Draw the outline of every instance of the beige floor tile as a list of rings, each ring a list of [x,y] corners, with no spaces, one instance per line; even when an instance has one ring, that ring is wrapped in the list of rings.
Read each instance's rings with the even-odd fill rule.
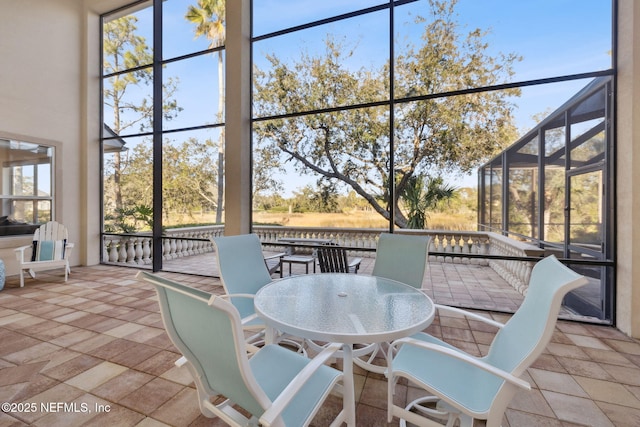
[[[603,402],[612,403],[633,408],[640,409],[640,400],[623,385],[615,382],[583,377],[575,377],[576,380],[589,395],[594,400]]]
[[[111,402],[117,402],[126,396],[132,393],[155,378],[151,375],[128,369],[127,370],[100,385],[92,390],[92,393]]]
[[[141,387],[117,402],[129,408],[148,415],[171,399],[185,387],[159,378],[156,378]]]
[[[635,427],[640,426],[640,410],[631,408],[624,406],[601,402],[595,402],[616,427]]]
[[[126,323],[124,324],[109,330],[105,331],[104,333],[113,337],[122,338],[130,334],[132,334],[144,328],[144,326],[142,325],[131,323]]]
[[[580,386],[571,375],[545,371],[533,368],[528,370],[528,372],[540,390],[551,390],[555,392],[563,393],[568,395],[582,397],[586,398],[588,395]]]
[[[557,416],[560,421],[574,423],[587,426],[610,427],[614,426],[613,424],[593,401],[587,398],[572,396],[565,394],[543,390],[542,393]]]
[[[567,333],[566,336],[575,344],[581,347],[585,347],[606,350],[612,350],[608,345],[598,338],[589,336],[579,335]]]
[[[146,417],[135,426],[138,427],[172,427],[162,422],[161,422],[149,417]]]
[[[76,376],[69,379],[64,383],[86,391],[90,391],[126,371],[126,367],[113,363],[105,361],[87,370]]]
[[[172,426],[189,426],[200,414],[200,410],[197,401],[197,391],[193,388],[185,388],[151,414],[153,418]]]

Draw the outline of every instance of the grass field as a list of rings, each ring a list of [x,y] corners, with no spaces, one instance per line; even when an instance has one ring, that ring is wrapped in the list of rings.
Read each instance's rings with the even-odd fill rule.
[[[357,211],[349,213],[283,213],[255,212],[253,219],[255,224],[274,224],[286,226],[313,227],[344,228],[388,228],[388,222],[382,218],[379,214],[372,212]],[[476,219],[474,215],[470,215],[443,213],[431,213],[428,219],[428,228],[440,230],[476,230]]]

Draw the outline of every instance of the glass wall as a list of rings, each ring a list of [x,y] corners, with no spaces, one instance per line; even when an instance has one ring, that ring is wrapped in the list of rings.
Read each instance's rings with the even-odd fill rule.
[[[591,1],[587,8],[578,0],[558,3],[550,0],[532,2],[456,0],[324,2],[253,0],[254,200],[254,223],[314,227],[328,222],[338,227],[426,228],[476,229],[478,219],[460,201],[451,203],[461,194],[477,194],[477,169],[536,126],[548,114],[576,93],[587,77],[612,72],[612,1],[604,0]],[[491,173],[492,183],[505,179],[521,184],[507,210],[502,209],[502,194],[491,192],[491,223],[502,224],[498,216],[511,217],[515,232],[531,237],[541,228],[547,229],[555,241],[563,240],[564,220],[554,209],[563,194],[551,186],[544,189],[558,199],[551,199],[543,221],[531,204],[542,179],[531,168],[501,172],[498,165]],[[547,186],[554,185],[553,157],[545,170]],[[552,128],[539,138],[555,139],[563,137]],[[522,156],[537,153],[538,146],[523,148]],[[317,207],[315,200],[331,201]]]
[[[577,218],[567,206],[581,193],[570,188],[611,190],[609,175],[594,170],[594,152],[609,150],[613,141],[598,135],[603,116],[587,117],[599,96],[580,98],[571,110],[564,105],[592,81],[613,76],[613,0],[524,1],[500,0],[359,0],[355,1],[257,0],[251,1],[251,93],[253,224],[293,227],[458,230],[490,229],[522,239],[538,239],[569,253],[575,246],[593,252],[597,238],[607,238],[610,216],[596,212],[599,200],[582,199],[591,214]],[[224,220],[225,96],[245,96],[225,89],[225,2],[217,0],[147,0],[103,16],[103,166],[105,235],[125,237],[135,245],[108,249],[109,257],[140,263],[170,261],[179,250],[195,253],[192,231],[175,231],[179,227],[216,229]],[[137,256],[146,250],[143,236],[152,236],[153,257]],[[517,149],[504,151],[519,140]]]
[[[499,192],[510,213],[508,218],[498,216],[486,199],[481,200],[481,228],[499,231],[511,237],[531,243],[544,249],[545,253],[572,260],[579,260],[572,267],[591,278],[590,285],[573,292],[566,300],[579,314],[610,321],[613,296],[613,271],[614,247],[613,237],[614,205],[610,202],[615,191],[613,184],[614,163],[613,150],[613,79],[609,77],[598,77],[589,82],[563,105],[543,119],[538,126],[480,169],[481,177],[495,171],[496,163],[505,160],[505,167],[509,170],[510,180],[496,189],[484,180],[482,192]],[[541,193],[536,188],[544,188]]]
[[[180,264],[170,265],[169,261],[201,244],[190,240],[195,234],[185,230],[195,227],[213,227],[224,222],[224,137],[225,1],[155,0],[138,2],[103,16],[102,92],[104,125],[102,139],[103,211],[106,261],[138,265],[153,264],[154,269],[181,269]],[[176,248],[176,240],[167,236],[179,236],[181,248]]]

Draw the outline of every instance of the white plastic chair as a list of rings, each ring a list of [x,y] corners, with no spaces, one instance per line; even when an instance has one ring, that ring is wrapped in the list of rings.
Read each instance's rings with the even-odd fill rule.
[[[18,263],[20,279],[20,287],[24,287],[24,272],[27,271],[32,278],[35,278],[35,272],[49,270],[57,268],[64,268],[65,283],[70,272],[69,258],[74,245],[68,241],[68,232],[65,226],[54,221],[45,223],[34,232],[32,245],[20,247],[15,249],[16,256]],[[32,249],[29,255],[29,249]]]
[[[538,262],[533,268],[526,296],[521,306],[505,325],[467,311],[437,304],[438,311],[450,311],[493,326],[499,329],[485,357],[475,357],[426,333],[420,333],[394,342],[388,358],[388,422],[395,416],[420,426],[442,426],[431,418],[446,420],[449,427],[459,420],[461,426],[472,426],[474,419],[485,420],[488,427],[500,426],[504,412],[514,395],[519,389],[530,390],[530,385],[520,377],[545,349],[553,334],[563,297],[570,291],[587,283],[587,279],[561,264],[553,255]],[[406,378],[411,383],[424,389],[430,395],[411,402],[404,409],[393,404],[394,387],[400,378]]]
[[[325,400],[336,388],[342,386],[343,376],[341,372],[324,364],[341,345],[334,344],[327,347],[324,352],[312,359],[275,345],[267,345],[257,351],[249,358],[244,347],[243,328],[238,310],[227,300],[230,296],[211,296],[207,293],[146,272],[139,272],[137,278],[152,284],[157,290],[163,323],[171,340],[186,360],[186,365],[196,385],[200,410],[207,417],[218,417],[228,424],[234,426],[308,426]],[[340,425],[344,420],[344,409],[331,425]],[[220,396],[227,399],[215,405],[211,400]],[[245,410],[250,416],[243,415],[234,405]]]

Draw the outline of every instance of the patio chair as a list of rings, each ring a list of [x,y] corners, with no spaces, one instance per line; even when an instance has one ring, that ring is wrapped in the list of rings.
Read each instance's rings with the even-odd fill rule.
[[[324,352],[312,359],[275,345],[267,345],[258,350],[249,358],[244,347],[243,328],[238,310],[228,300],[234,296],[211,296],[207,293],[146,272],[139,272],[137,278],[152,284],[157,291],[163,323],[172,342],[186,360],[186,365],[196,385],[199,407],[205,417],[218,417],[231,426],[307,426],[328,396],[343,383],[343,376],[341,372],[324,364],[341,345],[337,343],[327,347]],[[345,417],[342,410],[332,425],[340,425]],[[212,398],[219,402],[221,396],[225,399],[222,403],[212,403]]]
[[[349,259],[345,248],[339,246],[333,243],[327,243],[317,249],[317,254],[320,270],[323,273],[350,273],[352,272],[357,274],[362,260],[361,258],[353,258]]]
[[[412,286],[421,290],[424,274],[426,269],[428,252],[431,237],[422,235],[407,235],[401,234],[381,233],[377,244],[375,261],[372,273],[372,275],[386,278],[398,281]]]
[[[69,257],[75,244],[68,242],[68,232],[65,226],[54,221],[50,221],[42,225],[34,232],[32,245],[23,246],[15,249],[16,257],[18,262],[20,281],[20,287],[24,287],[24,272],[27,271],[32,278],[35,278],[37,271],[43,271],[58,268],[64,268],[65,283],[70,272]],[[27,255],[28,249],[32,249],[30,256]]]
[[[422,288],[423,279],[427,264],[428,251],[431,237],[422,235],[409,235],[385,233],[381,233],[377,244],[375,261],[372,275],[398,281],[412,286],[418,289]],[[371,352],[363,356],[354,357],[354,363],[366,370],[377,373],[385,373],[386,354],[388,347],[388,343],[375,344]]]
[[[286,256],[286,252],[282,252],[278,253],[264,256],[265,264],[270,275],[276,274],[280,271],[281,265],[281,259]]]
[[[532,271],[526,296],[521,306],[505,325],[461,309],[436,305],[440,312],[448,311],[499,328],[486,355],[482,357],[472,356],[441,340],[426,333],[420,333],[394,342],[388,360],[388,422],[395,416],[417,425],[442,425],[433,422],[433,418],[447,421],[447,427],[459,421],[461,426],[472,426],[474,419],[485,420],[488,427],[500,426],[507,406],[518,389],[530,390],[530,385],[520,377],[545,349],[553,333],[563,298],[568,292],[587,283],[587,279],[564,266],[552,255],[536,263]],[[407,378],[410,383],[422,388],[431,395],[412,401],[405,409],[394,405],[393,396],[396,384],[400,378]]]
[[[255,312],[252,298],[259,289],[272,281],[269,271],[264,258],[260,241],[256,234],[216,237],[211,238],[216,252],[216,257],[220,278],[226,295],[243,295],[239,297],[234,297],[229,300],[239,311],[245,330],[254,332],[254,334],[248,337],[247,341],[256,345],[262,345],[266,326],[262,320],[258,318]],[[283,342],[303,352],[302,344],[291,339],[278,338]]]

